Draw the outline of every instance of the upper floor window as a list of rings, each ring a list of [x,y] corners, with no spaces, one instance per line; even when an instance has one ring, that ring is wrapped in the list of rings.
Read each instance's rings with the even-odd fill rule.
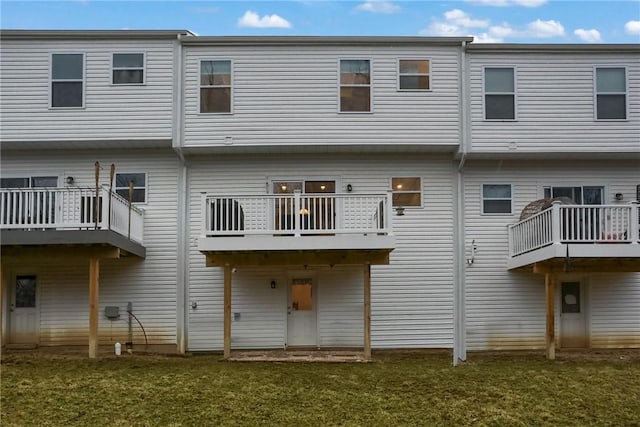
[[[401,59],[398,64],[399,70],[398,77],[399,75],[398,86],[399,90],[430,90],[430,61],[427,59]]]
[[[52,54],[51,59],[51,107],[55,108],[72,107],[84,107],[84,54],[79,54]]]
[[[510,184],[483,184],[482,189],[482,214],[512,214],[512,189]]]
[[[130,184],[133,191],[131,195],[131,201],[134,203],[146,203],[146,173],[117,173],[115,179],[115,192],[127,200],[130,198]]]
[[[114,85],[129,84],[144,84],[145,55],[142,53],[114,53],[112,59],[112,82]]]
[[[485,119],[490,120],[515,120],[515,71],[513,67],[486,67],[484,70],[484,95]]]
[[[596,117],[598,120],[615,119],[626,119],[627,90],[626,81],[626,69],[621,67],[597,67],[595,71],[596,73]]]
[[[422,205],[422,183],[420,177],[397,177],[391,179],[392,195],[392,205],[395,207],[418,207]]]
[[[543,189],[545,198],[550,198],[565,197],[571,199],[574,203],[582,205],[599,205],[603,204],[604,198],[604,186],[548,186]]]
[[[340,112],[371,112],[371,85],[370,60],[340,60]]]
[[[232,79],[231,68],[231,60],[203,60],[200,64],[200,113],[231,113],[231,108]]]

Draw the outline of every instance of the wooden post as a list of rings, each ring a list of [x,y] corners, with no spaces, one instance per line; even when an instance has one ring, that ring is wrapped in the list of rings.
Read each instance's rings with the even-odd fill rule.
[[[91,257],[89,263],[89,358],[96,358],[98,351],[98,323],[99,293],[99,258],[95,257]]]
[[[224,339],[224,359],[228,359],[231,354],[231,294],[232,272],[232,267],[227,263],[224,268]]]
[[[99,192],[99,175],[100,165],[98,161],[95,161],[95,192],[94,207],[94,211],[95,229],[98,230],[99,212],[100,212],[99,205],[99,199],[100,201]]]
[[[108,201],[108,230],[111,230],[111,225],[112,203],[112,197],[113,185],[115,173],[115,164],[111,163],[110,174],[110,179]]]
[[[371,359],[371,285],[371,265],[367,262],[364,266],[364,355],[367,360]]]
[[[131,220],[132,202],[134,190],[134,183],[132,179],[129,183],[128,196],[129,194],[128,205],[128,238],[130,241],[131,237]]]
[[[0,347],[4,347],[6,343],[6,331],[8,320],[4,317],[8,314],[5,309],[5,304],[4,297],[8,294],[8,290],[5,287],[4,269],[2,268],[2,264],[0,261],[0,323],[1,321],[0,329]]]
[[[550,273],[546,273],[545,276],[546,310],[546,358],[550,360],[555,360],[555,317],[554,313],[555,305],[555,279],[554,275]]]

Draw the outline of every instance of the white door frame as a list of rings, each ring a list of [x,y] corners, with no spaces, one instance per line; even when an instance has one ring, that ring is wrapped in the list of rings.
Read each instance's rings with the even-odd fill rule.
[[[319,292],[318,273],[314,270],[289,270],[287,273],[286,278],[285,307],[285,312],[286,320],[284,324],[285,328],[285,348],[293,346],[312,346],[319,347],[319,326],[318,322],[319,308],[318,304],[320,291]],[[313,307],[313,316],[315,323],[314,331],[315,335],[315,341],[311,344],[290,344],[289,339],[289,334],[290,330],[289,326],[290,310],[290,297],[292,280],[296,278],[311,278],[313,285],[312,297]]]
[[[590,297],[588,276],[570,273],[559,275],[557,278],[556,294],[557,322],[557,330],[558,344],[559,348],[563,348],[563,332],[562,293],[562,283],[573,282],[578,282],[580,285],[580,306],[584,327],[584,348],[589,348],[591,340],[591,328]]]
[[[40,311],[41,313],[40,300],[41,276],[36,269],[24,267],[10,271],[7,280],[7,306],[8,310],[7,321],[7,344],[33,344],[38,345],[40,337]],[[35,323],[34,338],[33,342],[25,343],[16,343],[14,333],[15,321],[14,317],[15,309],[15,290],[16,280],[18,276],[36,276],[35,307]]]

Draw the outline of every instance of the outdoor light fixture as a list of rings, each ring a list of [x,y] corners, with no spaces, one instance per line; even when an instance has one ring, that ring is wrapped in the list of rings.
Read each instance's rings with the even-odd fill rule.
[[[405,208],[403,207],[396,207],[396,215],[399,216],[404,216],[405,212],[404,214]]]
[[[75,178],[72,176],[67,176],[65,182],[66,180],[66,183],[70,185],[74,183],[75,182]]]
[[[272,280],[270,284],[271,289],[275,289],[277,284],[275,280]]]
[[[281,189],[282,191],[286,191],[287,190],[287,186],[283,184],[282,186],[281,184]]]
[[[616,193],[615,196],[615,200],[618,201],[622,201],[623,199],[624,198],[622,193]]]
[[[350,184],[349,183],[346,187],[346,188],[348,192],[352,192],[353,190],[353,186]]]

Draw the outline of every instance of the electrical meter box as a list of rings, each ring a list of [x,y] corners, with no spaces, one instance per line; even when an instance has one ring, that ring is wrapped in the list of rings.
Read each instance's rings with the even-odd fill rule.
[[[106,306],[105,309],[105,315],[108,319],[113,320],[119,319],[120,316],[119,311],[119,307],[117,306]]]

